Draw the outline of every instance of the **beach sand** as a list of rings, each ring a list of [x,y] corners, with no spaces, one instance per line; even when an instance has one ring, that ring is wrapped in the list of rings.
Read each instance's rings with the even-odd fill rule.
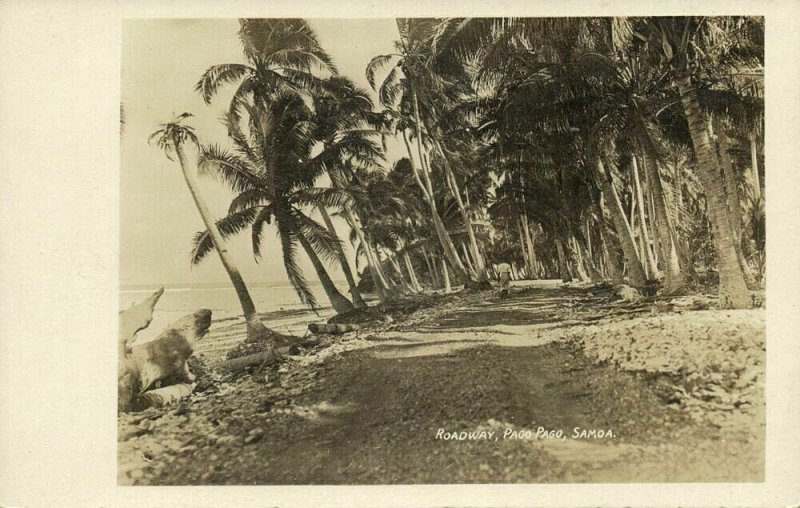
[[[764,476],[764,310],[714,311],[712,297],[690,297],[629,304],[613,301],[609,290],[549,281],[515,282],[508,300],[499,300],[493,291],[442,296],[409,314],[398,311],[392,324],[374,324],[361,331],[323,339],[323,343],[275,365],[218,382],[216,390],[196,394],[178,406],[119,416],[119,483],[129,485],[494,483],[579,482],[697,482],[762,481]],[[196,355],[212,366],[245,337],[242,323],[237,319],[216,320],[208,336],[196,344]],[[302,335],[310,317],[290,312],[265,314],[265,323],[280,323]]]

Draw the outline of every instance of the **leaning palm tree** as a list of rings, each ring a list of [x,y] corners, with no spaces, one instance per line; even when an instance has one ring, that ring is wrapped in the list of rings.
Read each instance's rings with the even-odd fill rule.
[[[208,230],[214,247],[220,258],[221,262],[229,277],[240,301],[247,327],[247,336],[249,340],[278,335],[263,324],[258,315],[244,281],[229,255],[221,235],[214,222],[204,200],[199,191],[196,177],[189,164],[184,149],[184,143],[191,142],[198,146],[198,140],[192,127],[180,123],[193,115],[185,112],[179,115],[172,121],[161,125],[149,138],[150,143],[155,140],[158,147],[165,151],[166,156],[171,160],[170,152],[174,152],[177,156],[187,185],[202,219]]]
[[[426,19],[397,19],[400,40],[395,43],[398,53],[378,55],[369,62],[366,69],[366,76],[372,87],[377,91],[382,105],[390,110],[398,119],[396,127],[401,131],[417,181],[426,198],[434,227],[447,260],[458,277],[465,280],[469,278],[467,270],[461,260],[451,238],[442,221],[440,210],[437,209],[430,160],[434,154],[444,156],[440,146],[426,130],[424,105],[433,103],[441,99],[442,95],[433,96],[433,91],[441,91],[442,81],[429,71],[430,49],[428,41],[434,21]],[[464,206],[460,203],[464,214],[465,228],[469,231],[473,253],[476,259],[481,258],[477,251],[468,214]],[[449,162],[444,166],[448,187],[455,189],[454,196],[459,193]],[[380,83],[376,83],[375,74],[386,67],[391,69]],[[415,140],[415,152],[411,146],[411,139]]]
[[[264,221],[275,218],[282,244],[284,261],[290,281],[303,302],[315,308],[316,302],[295,262],[295,249],[297,242],[306,250],[332,303],[338,312],[350,311],[354,306],[338,292],[317,256],[314,248],[329,245],[311,223],[302,221],[303,214],[288,202],[291,186],[300,183],[309,187],[314,181],[299,182],[291,173],[298,163],[308,159],[313,140],[310,136],[314,124],[305,118],[296,118],[295,111],[314,108],[314,92],[320,92],[324,77],[335,74],[336,70],[329,55],[323,50],[308,23],[300,19],[241,19],[239,35],[248,64],[220,64],[208,68],[195,87],[207,104],[226,84],[236,84],[225,120],[236,149],[244,157],[241,164],[229,167],[226,161],[216,160],[221,151],[205,150],[206,165],[210,167],[225,167],[242,177],[243,165],[248,165],[254,176],[262,179],[252,188],[242,187],[233,179],[234,191],[251,191],[240,198],[249,200],[254,195],[271,204],[270,211],[254,216],[249,223],[260,233]],[[294,144],[298,141],[305,153],[290,158],[279,155],[284,142]],[[318,241],[303,237],[304,233],[315,237]],[[235,220],[239,216],[233,213],[227,218]],[[254,236],[254,254],[258,255]],[[279,105],[287,107],[282,113]]]
[[[355,167],[375,168],[383,158],[383,153],[375,139],[381,134],[374,126],[372,103],[367,92],[359,88],[348,78],[338,76],[325,80],[323,93],[315,94],[314,122],[317,127],[317,136],[322,151],[311,160],[318,166],[320,172],[327,172],[333,187],[342,188],[346,187],[347,174]],[[347,280],[355,307],[366,306],[359,292],[343,250],[339,247],[338,254],[342,270]],[[317,206],[328,231],[333,235],[337,235],[326,206]],[[363,232],[355,221],[351,210],[343,210],[345,218],[350,226],[358,229],[357,234],[363,236]],[[375,274],[375,262],[369,255],[370,273]],[[379,297],[385,288],[378,283]]]
[[[315,125],[308,118],[309,113],[302,100],[294,94],[287,94],[273,99],[266,109],[260,111],[248,103],[246,118],[234,119],[229,115],[226,120],[234,151],[212,146],[201,147],[199,162],[200,171],[215,176],[237,193],[230,206],[228,214],[218,222],[219,231],[226,237],[251,228],[253,255],[259,260],[261,253],[261,237],[266,225],[274,221],[279,237],[284,265],[290,283],[297,293],[301,301],[313,309],[318,305],[297,263],[296,254],[298,244],[306,252],[333,307],[340,314],[354,309],[353,304],[339,292],[325,269],[324,262],[338,261],[338,239],[304,213],[302,206],[340,206],[347,198],[336,189],[319,189],[312,187],[319,174],[319,167],[310,156],[315,143]],[[193,263],[199,262],[211,249],[210,229],[196,235]],[[249,127],[247,134],[240,124],[246,119]]]

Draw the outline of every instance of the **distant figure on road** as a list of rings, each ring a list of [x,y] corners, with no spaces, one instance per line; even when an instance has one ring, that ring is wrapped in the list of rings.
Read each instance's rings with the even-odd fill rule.
[[[511,267],[507,262],[502,262],[497,267],[501,289],[500,295],[502,299],[508,296],[511,278]]]

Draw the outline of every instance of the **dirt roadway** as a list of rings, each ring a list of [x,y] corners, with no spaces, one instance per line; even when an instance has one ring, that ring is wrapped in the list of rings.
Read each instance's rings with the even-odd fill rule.
[[[507,302],[486,301],[486,296],[417,314],[387,330],[349,340],[354,351],[335,352],[336,345],[314,356],[285,363],[280,372],[261,372],[224,385],[218,393],[199,396],[178,408],[120,417],[120,480],[121,484],[182,485],[606,482],[724,482],[763,481],[763,390],[756,389],[744,406],[700,405],[692,397],[676,398],[678,377],[625,370],[586,354],[580,338],[587,322],[602,331],[614,328],[620,337],[646,320],[671,323],[697,322],[705,334],[731,340],[731,330],[739,331],[747,344],[763,327],[763,310],[728,315],[724,331],[718,315],[690,312],[670,321],[650,313],[604,314],[604,301],[584,289],[565,289],[553,286],[518,291]],[[757,340],[754,360],[763,367]]]

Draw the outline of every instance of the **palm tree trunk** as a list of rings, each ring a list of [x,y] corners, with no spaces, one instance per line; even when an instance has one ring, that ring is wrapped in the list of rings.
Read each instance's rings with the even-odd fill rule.
[[[441,258],[441,264],[444,282],[444,293],[451,293],[452,291],[449,274],[448,270],[447,263],[444,258]]]
[[[605,279],[601,270],[601,267],[597,264],[595,260],[589,252],[587,247],[584,251],[585,255],[583,257],[592,282],[598,284],[604,281]],[[584,247],[579,242],[579,244],[583,250]]]
[[[643,169],[644,178],[645,180],[644,185],[645,199],[648,211],[648,216],[650,219],[650,237],[652,241],[652,248],[655,260],[657,265],[661,265],[663,262],[660,257],[660,253],[663,250],[660,245],[660,238],[657,230],[658,228],[658,222],[655,207],[655,203],[652,189],[654,187],[650,184],[648,171],[644,170]],[[642,164],[645,164],[645,159],[642,157]]]
[[[448,158],[437,140],[434,144],[443,160],[446,179],[449,188],[456,201],[457,206],[462,217],[469,241],[470,252],[475,263],[475,265],[472,271],[476,273],[476,280],[479,282],[485,282],[485,264],[478,249],[477,243],[469,213],[463,202],[458,184]]]
[[[611,280],[613,285],[619,285],[624,283],[623,274],[624,269],[620,260],[617,254],[616,245],[610,245],[615,238],[614,232],[608,222],[605,212],[604,202],[605,202],[604,194],[601,190],[599,198],[595,203],[595,212],[598,218],[599,226],[598,230],[602,253],[603,264],[606,269],[605,271]],[[610,236],[606,233],[611,233]]]
[[[680,265],[685,280],[693,280],[697,278],[692,259],[689,255],[686,239],[682,237],[682,232],[677,223],[670,222],[670,226],[672,234],[672,239],[677,252]],[[673,167],[673,175],[675,179],[675,184],[674,215],[679,222],[679,214],[684,205],[683,192],[683,182],[682,167],[677,161]],[[666,203],[666,194],[663,195]]]
[[[518,226],[520,241],[524,258],[526,270],[528,273],[528,277],[532,280],[536,278],[535,273],[535,256],[533,249],[532,242],[529,235],[527,215],[523,211],[518,220]]]
[[[525,239],[523,222],[520,215],[515,222],[517,227],[517,232],[519,239],[520,248],[523,256],[524,265],[526,272],[531,279],[533,278],[530,273],[531,272],[532,262],[530,254],[527,243]]]
[[[656,160],[645,153],[643,160],[643,165],[645,172],[648,176],[647,181],[650,186],[650,193],[653,198],[655,215],[656,233],[659,239],[658,245],[661,250],[660,256],[664,270],[664,277],[663,292],[668,295],[675,294],[683,289],[686,285],[686,280],[682,270],[678,252],[677,237],[667,213],[665,196]]]
[[[676,217],[679,210],[683,209],[683,189],[682,191],[683,184],[682,173],[680,164],[676,163],[673,167],[673,174],[675,182],[675,197],[675,202],[674,204],[676,213]]]
[[[337,256],[341,265],[342,271],[346,279],[353,302],[354,306],[357,308],[367,307],[357,287],[348,262],[341,245],[337,243],[336,248],[337,252]],[[338,237],[334,226],[326,209],[322,206],[317,207],[329,233],[333,236]]]
[[[628,268],[628,281],[631,286],[641,289],[645,286],[646,279],[642,266],[637,254],[631,228],[626,219],[623,208],[613,182],[612,175],[599,158],[597,161],[598,177],[604,199],[610,199],[611,203],[606,202],[606,208],[608,209],[616,230],[618,240],[622,249]]]
[[[432,183],[429,176],[429,169],[424,162],[418,164],[413,154],[407,132],[403,130],[402,135],[409,157],[415,179],[422,191],[431,213],[431,217],[433,225],[445,256],[457,270],[463,273],[463,277],[466,278],[466,270],[460,260],[450,237],[439,215],[434,196],[432,187]],[[420,141],[419,136],[417,136],[417,140],[418,156],[421,161],[425,160]]]
[[[756,134],[754,130],[749,137],[750,145],[751,165],[753,189],[756,200],[760,199],[761,195],[761,187],[758,166],[757,143]]]
[[[418,293],[424,291],[418,280],[411,260],[407,250],[404,250],[402,255],[407,272],[408,272],[410,281],[413,288]]]
[[[723,171],[723,177],[728,217],[731,225],[734,241],[734,245],[746,284],[749,289],[756,289],[755,275],[751,271],[742,248],[742,220],[741,200],[737,181],[728,151],[729,147],[729,139],[723,127],[717,119],[714,123],[718,138],[721,167]]]
[[[642,216],[642,220],[639,220],[631,225],[634,232],[635,238],[638,238],[638,250],[643,269],[645,274],[646,280],[653,280],[653,273],[652,266],[646,253],[646,248],[643,231],[644,229],[643,223],[644,223]],[[637,213],[638,211],[638,205],[637,207]],[[637,214],[637,220],[639,217]]]
[[[436,287],[443,288],[444,284],[443,277],[437,265],[435,257],[432,254],[430,257],[430,262],[433,270],[432,275],[435,280]]]
[[[402,137],[409,157],[409,161],[412,167],[412,172],[418,185],[422,191],[427,203],[428,199],[429,200],[432,190],[427,187],[426,182],[423,182],[422,175],[423,168],[422,167],[422,163],[417,161],[413,153],[408,133],[404,128],[402,131]]]
[[[424,159],[425,155],[422,146],[421,124],[416,91],[413,87],[411,89],[413,109],[416,131],[416,143],[421,165],[421,171],[425,184],[423,187],[426,193],[426,197],[431,211],[432,220],[438,236],[442,245],[444,254],[447,259],[455,271],[457,277],[465,280],[468,278],[466,270],[461,262],[451,239],[443,224],[435,202],[435,198],[430,177],[430,168],[426,166]],[[413,168],[415,166],[413,158],[409,157]]]
[[[383,304],[387,302],[387,286],[384,285],[378,274],[380,269],[375,260],[366,240],[362,225],[356,211],[350,206],[346,206],[343,211],[345,220],[355,233],[364,252],[370,270],[370,274],[380,303]],[[329,173],[331,180],[335,187],[342,189],[345,185],[341,174],[335,168],[330,168]]]
[[[435,261],[432,261],[432,256],[430,256],[427,250],[423,245],[421,248],[423,256],[427,264],[428,270],[432,285],[434,288],[443,286],[442,285],[436,265]]]
[[[637,212],[636,201],[633,196],[633,192],[631,192],[631,197],[629,219],[626,218],[634,240],[634,246],[636,250],[636,255],[640,260],[644,259],[640,247],[636,244],[636,240],[637,232],[635,225],[636,225],[636,210]],[[644,265],[644,262],[641,263]]]
[[[572,277],[570,273],[566,258],[561,238],[556,238],[555,241],[557,250],[559,271],[563,283],[567,283],[572,281]]]
[[[415,292],[415,291],[411,284],[407,281],[405,276],[395,255],[396,254],[392,252],[388,252],[384,249],[387,259],[397,275],[401,286],[406,293],[411,293]]]
[[[345,218],[349,225],[353,228],[366,256],[377,295],[381,304],[386,303],[388,287],[379,262],[376,258],[371,246],[367,240],[360,220],[355,212],[349,208],[345,208]]]
[[[590,223],[590,219],[588,217],[585,223],[585,229],[586,235],[585,233],[586,243],[586,250],[589,257],[593,259],[593,248],[592,243]]]
[[[525,243],[528,253],[528,263],[527,265],[530,279],[536,279],[535,272],[535,255],[532,242],[530,235],[529,223],[527,215],[527,210],[525,188],[525,184],[521,171],[520,173],[519,180],[521,193],[522,207],[521,214],[522,230],[523,234],[521,240]]]
[[[606,270],[613,285],[617,286],[624,283],[622,263],[620,261],[616,249],[609,245],[608,237],[600,230],[600,239],[602,246],[605,260]]]
[[[643,256],[650,268],[650,272],[653,279],[661,278],[657,268],[656,261],[651,248],[650,238],[645,219],[645,211],[646,209],[639,175],[639,171],[636,156],[631,154],[631,169],[634,177],[635,195],[635,200],[638,204],[638,208],[640,213],[640,225]]]
[[[365,250],[371,258],[374,264],[376,276],[379,280],[382,287],[388,292],[392,291],[393,287],[383,268],[383,261],[381,260],[379,252],[368,231],[364,231],[365,243]]]
[[[320,281],[333,308],[339,314],[350,312],[355,308],[351,302],[340,293],[330,278],[324,266],[308,241],[302,234],[297,234],[297,238],[309,257]]]
[[[537,258],[535,253],[533,237],[532,236],[529,221],[528,223],[527,215],[523,213],[523,227],[525,235],[525,239],[528,249],[531,262],[531,272],[530,277],[534,280],[538,279],[538,266]]]
[[[570,241],[574,255],[575,266],[577,271],[578,275],[582,282],[587,282],[591,281],[591,277],[588,274],[580,248],[575,238],[571,236]]]
[[[728,150],[730,145],[729,140],[724,128],[720,123],[719,120],[715,120],[715,130],[718,138],[720,162],[723,173],[723,178],[727,205],[727,209],[734,237],[736,244],[740,246],[742,226],[742,217],[738,185]]]
[[[199,188],[194,174],[190,168],[180,139],[177,135],[173,137],[173,142],[186,183],[209,234],[223,266],[231,281],[241,305],[246,323],[248,339],[262,337],[279,334],[268,328],[262,323],[257,313],[256,309],[243,278],[230,257],[220,233],[213,219],[204,200],[199,192]]]
[[[677,82],[697,161],[698,177],[704,189],[708,204],[707,209],[712,230],[719,274],[719,297],[722,308],[749,308],[751,304],[744,276],[733,243],[734,239],[731,225],[727,215],[718,161],[711,145],[696,90],[691,83],[689,75],[679,77]]]
[[[464,257],[464,260],[468,270],[472,278],[478,280],[479,275],[471,259],[469,251],[463,241],[460,243]]]

